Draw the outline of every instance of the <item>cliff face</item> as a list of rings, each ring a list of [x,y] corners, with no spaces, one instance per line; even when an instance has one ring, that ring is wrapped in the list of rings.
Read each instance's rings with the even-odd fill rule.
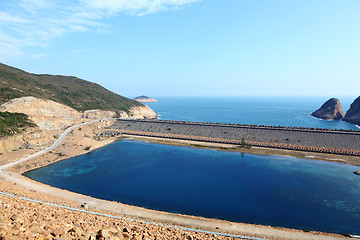
[[[120,118],[118,117],[125,118],[133,118],[142,119],[147,118],[152,119],[157,118],[157,114],[150,108],[149,107],[144,105],[145,106],[140,106],[132,107],[129,111],[128,113],[124,111],[111,111],[95,110],[91,110],[85,111],[82,115],[83,118],[91,119],[112,118]]]
[[[358,97],[351,105],[349,110],[347,112],[344,119],[343,120],[350,123],[356,124],[360,124],[360,97]]]
[[[29,129],[29,131],[24,132],[20,134],[18,134],[11,136],[5,137],[0,139],[0,154],[3,154],[11,152],[16,149],[23,148],[36,147],[40,147],[46,145],[55,141],[54,135],[51,133],[47,131],[42,131],[38,129]]]
[[[326,120],[338,120],[344,117],[344,115],[341,104],[339,100],[335,98],[332,98],[327,101],[317,110],[310,115],[314,116],[314,117]]]
[[[149,107],[145,105],[143,106],[136,106],[131,108],[129,113],[128,116],[134,118],[144,119],[145,118],[152,119],[157,118],[157,114]]]

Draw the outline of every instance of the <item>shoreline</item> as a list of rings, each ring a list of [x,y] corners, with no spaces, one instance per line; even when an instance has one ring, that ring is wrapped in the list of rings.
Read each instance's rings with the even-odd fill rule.
[[[289,239],[293,238],[310,239],[315,239],[319,237],[333,239],[341,239],[345,237],[338,234],[317,232],[313,231],[308,233],[301,230],[241,223],[237,223],[214,219],[163,212],[94,198],[65,190],[58,189],[32,180],[20,174],[38,168],[79,155],[88,153],[96,149],[112,143],[120,139],[116,137],[114,138],[94,139],[89,137],[91,133],[95,136],[105,129],[99,126],[100,122],[89,126],[83,127],[81,134],[73,134],[66,137],[63,144],[53,151],[19,164],[9,169],[13,172],[2,175],[0,180],[15,184],[24,188],[28,191],[37,193],[40,200],[44,196],[63,200],[72,206],[79,206],[84,202],[88,203],[90,208],[113,213],[123,216],[131,216],[136,218],[169,224],[197,228],[224,233],[244,235],[252,237],[265,237],[271,239]],[[164,144],[197,147],[202,147],[228,151],[235,150],[257,154],[256,152],[260,152],[266,155],[273,155],[276,151],[257,148],[255,153],[253,149],[238,148],[234,145],[210,143],[202,143],[194,141],[150,138],[129,136],[124,139],[131,139],[142,140]],[[287,155],[294,151],[281,150],[282,154],[275,155]],[[81,141],[83,144],[78,145],[80,139],[84,139],[90,141]],[[90,149],[85,150],[90,142],[92,144]],[[77,133],[81,130],[72,130]],[[320,155],[315,157],[320,159]],[[336,161],[337,159],[326,161]]]
[[[193,141],[188,140],[168,139],[160,138],[129,135],[124,134],[128,139],[132,139],[147,142],[162,144],[177,146],[184,146],[197,148],[214,149],[222,151],[231,151],[240,152],[259,155],[272,156],[270,155],[287,156],[306,159],[322,161],[333,162],[352,165],[356,166],[360,166],[360,157],[330,154],[299,151],[293,150],[277,149],[261,147],[252,146],[251,148],[239,147],[238,145],[230,144],[213,143]]]

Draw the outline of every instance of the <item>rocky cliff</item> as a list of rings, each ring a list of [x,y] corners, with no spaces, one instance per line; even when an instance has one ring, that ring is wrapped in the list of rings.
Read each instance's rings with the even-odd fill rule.
[[[11,152],[18,149],[25,148],[31,148],[44,146],[49,144],[55,141],[54,135],[55,135],[53,131],[51,132],[38,129],[34,128],[33,128],[21,133],[10,136],[0,138],[0,154],[3,154]]]
[[[356,124],[360,124],[360,97],[358,97],[351,105],[349,110],[347,111],[344,119],[343,120],[350,123]]]
[[[314,116],[314,117],[326,120],[338,120],[343,118],[345,116],[344,115],[341,104],[339,100],[335,98],[332,98],[327,101],[317,110],[310,115]]]

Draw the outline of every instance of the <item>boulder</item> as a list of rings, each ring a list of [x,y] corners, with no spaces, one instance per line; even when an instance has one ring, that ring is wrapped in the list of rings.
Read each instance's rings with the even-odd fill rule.
[[[311,114],[313,116],[320,119],[329,120],[338,120],[343,118],[345,116],[344,115],[341,104],[339,100],[335,98],[332,98],[327,101],[317,110]]]
[[[358,97],[351,105],[349,110],[347,111],[345,116],[343,120],[350,123],[356,124],[360,124],[360,97]]]

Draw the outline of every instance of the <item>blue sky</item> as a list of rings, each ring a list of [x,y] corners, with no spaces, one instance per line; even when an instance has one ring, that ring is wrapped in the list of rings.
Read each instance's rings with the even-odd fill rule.
[[[0,62],[35,73],[45,73],[76,76],[99,84],[119,94],[130,97],[145,94],[151,96],[274,96],[283,95],[359,96],[360,82],[360,1],[356,0],[190,0],[3,0],[0,3]]]

